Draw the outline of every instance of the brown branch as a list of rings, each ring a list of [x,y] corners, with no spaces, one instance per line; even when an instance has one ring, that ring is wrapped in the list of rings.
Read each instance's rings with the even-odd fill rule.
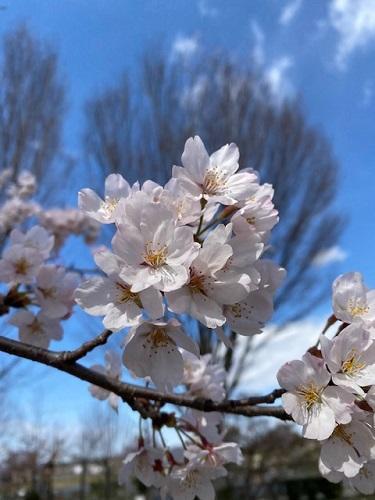
[[[281,407],[256,406],[254,404],[271,402],[270,395],[248,398],[248,405],[238,405],[238,401],[228,400],[216,402],[209,399],[199,398],[193,399],[179,394],[165,394],[154,390],[125,383],[115,380],[71,360],[67,361],[61,355],[65,353],[51,351],[0,336],[0,351],[40,363],[70,374],[82,380],[101,387],[120,396],[124,402],[128,403],[132,408],[141,411],[142,405],[142,400],[159,402],[164,404],[169,403],[174,405],[187,407],[206,412],[214,411],[251,417],[262,416],[271,416],[283,420],[292,420]],[[72,353],[83,352],[86,350],[80,348]],[[147,412],[143,412],[141,416],[148,417]],[[91,345],[99,338],[93,340]]]
[[[68,362],[70,363],[75,362],[82,358],[97,347],[106,344],[107,340],[111,336],[113,332],[109,330],[104,330],[101,334],[94,338],[88,341],[83,344],[78,348],[72,351],[66,351],[55,353],[58,361],[63,362]]]
[[[272,404],[283,395],[286,391],[283,389],[275,389],[270,393],[266,395],[262,396],[254,396],[242,399],[236,400],[228,400],[228,404],[229,402],[233,408],[235,407],[248,406],[252,406],[260,404]]]

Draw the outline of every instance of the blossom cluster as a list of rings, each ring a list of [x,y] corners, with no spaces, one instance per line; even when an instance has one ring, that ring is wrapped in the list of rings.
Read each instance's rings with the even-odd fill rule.
[[[43,227],[36,225],[26,232],[22,232],[18,229],[13,229],[9,236],[9,243],[3,251],[0,261],[0,281],[5,283],[10,287],[3,299],[2,307],[21,309],[10,317],[9,323],[18,327],[20,341],[40,347],[47,348],[52,340],[61,340],[63,331],[60,321],[68,318],[71,314],[74,303],[73,294],[79,283],[79,277],[76,273],[68,272],[61,266],[54,264],[49,261],[54,244],[54,236],[50,235]]]
[[[14,228],[26,223],[30,225],[37,223],[54,236],[54,251],[59,251],[67,238],[72,234],[82,236],[87,244],[93,243],[98,236],[100,225],[84,214],[81,210],[75,209],[44,209],[32,198],[37,192],[38,185],[35,176],[27,171],[22,171],[17,176],[11,168],[6,168],[0,174],[0,243],[4,242]]]
[[[57,264],[59,249],[70,234],[82,235],[86,242],[94,241],[98,234],[99,225],[79,210],[59,210],[53,209],[45,210],[31,198],[37,193],[37,180],[30,172],[22,172],[17,175],[10,167],[0,173],[0,247],[1,251],[0,266],[0,280],[3,284],[0,297],[0,314],[3,315],[14,310],[18,311],[9,317],[9,323],[17,327],[20,340],[39,347],[47,348],[52,340],[61,340],[63,333],[61,322],[71,315],[74,303],[73,294],[79,283],[78,274],[67,271],[61,264]]]
[[[105,328],[112,331],[129,330],[123,342],[122,362],[133,376],[143,378],[161,391],[172,391],[175,387],[184,388],[184,395],[220,401],[225,398],[225,372],[221,366],[213,362],[210,355],[200,356],[198,344],[185,330],[186,321],[196,320],[228,344],[227,329],[242,335],[258,335],[273,312],[273,296],[284,275],[285,271],[263,257],[272,228],[278,221],[278,214],[272,202],[273,190],[269,184],[261,185],[255,172],[248,169],[239,171],[239,151],[235,144],[226,145],[209,156],[200,138],[196,136],[187,140],[182,157],[182,166],[173,166],[171,178],[164,187],[148,180],[141,186],[137,183],[131,186],[120,174],[111,174],[106,179],[103,199],[89,188],[79,192],[79,206],[84,213],[101,223],[115,226],[111,249],[102,247],[94,252],[94,261],[102,273],[81,283],[75,293],[75,301],[89,314],[102,317]],[[241,453],[236,443],[223,443],[223,417],[217,413],[206,413],[189,409],[178,417],[173,416],[167,425],[174,428],[183,443],[183,450],[170,450],[162,437],[162,449],[156,446],[155,436],[151,441],[140,436],[138,449],[127,455],[119,479],[123,483],[134,475],[147,486],[155,486],[177,499],[214,498],[211,480],[226,474],[224,463],[240,461]],[[113,352],[106,352],[106,366],[94,365],[94,369],[118,381],[121,374],[120,357]],[[108,391],[91,385],[90,394],[102,400],[107,399],[114,410],[118,409],[118,397]]]
[[[322,334],[320,338],[320,349],[314,348],[305,354],[302,359],[286,363],[278,372],[278,382],[286,391],[282,398],[284,407],[296,423],[302,426],[302,433],[305,438],[318,440],[321,444],[319,467],[321,473],[332,482],[344,481],[363,494],[371,494],[375,492],[375,433],[374,422],[375,398],[375,290],[369,290],[365,285],[361,274],[354,272],[339,276],[333,283],[333,310],[334,314],[328,324],[341,322],[337,332],[331,339]]]
[[[167,416],[166,426],[174,429],[182,445],[182,449],[167,445],[160,428],[153,424],[152,435],[143,436],[141,421],[138,444],[127,453],[119,474],[119,484],[126,484],[134,477],[147,487],[158,487],[163,495],[169,494],[176,500],[192,500],[197,496],[202,499],[209,500],[215,497],[212,480],[228,475],[224,465],[228,463],[240,464],[243,456],[237,443],[223,441],[225,437],[222,414],[214,412],[208,413],[185,408],[178,417],[174,413]],[[182,383],[186,396],[207,398],[213,401],[222,401],[225,397],[225,383],[226,373],[220,364],[214,362],[210,353],[199,358],[187,352],[183,354],[184,368]],[[115,350],[108,350],[105,354],[106,366],[95,365],[91,368],[118,381],[121,375],[121,359]],[[117,411],[119,399],[117,395],[106,390],[93,385],[89,388],[92,395],[101,400],[108,400],[110,405]]]
[[[235,144],[226,145],[209,156],[200,138],[196,136],[187,140],[182,157],[183,167],[173,166],[172,177],[164,187],[151,181],[131,186],[119,173],[107,176],[103,200],[92,189],[83,189],[79,194],[79,206],[85,213],[101,223],[115,225],[115,233],[112,240],[112,249],[98,249],[93,258],[103,274],[83,282],[74,295],[78,304],[90,314],[104,316],[103,323],[106,328],[114,331],[130,327],[130,332],[125,341],[123,360],[126,367],[137,377],[149,377],[155,386],[162,390],[170,390],[182,382],[184,365],[182,352],[199,356],[197,344],[184,330],[175,315],[187,315],[214,331],[225,341],[225,328],[244,335],[260,333],[273,311],[273,295],[285,272],[267,259],[261,259],[271,230],[279,218],[272,202],[273,191],[270,185],[260,185],[256,172],[249,170],[238,171],[239,152]]]
[[[125,484],[134,476],[147,487],[155,487],[159,489],[163,498],[168,495],[177,500],[192,500],[197,497],[206,500],[213,500],[215,496],[215,491],[211,481],[227,475],[225,465],[231,463],[240,464],[242,460],[242,453],[237,443],[223,441],[224,436],[222,417],[219,413],[205,413],[194,410],[187,410],[177,417],[173,415],[168,425],[174,428],[176,433],[182,444],[182,448],[169,447],[166,442],[160,430],[148,437],[141,434],[138,441],[138,446],[127,454],[119,474],[119,484]],[[190,354],[184,355],[185,365],[183,382],[187,395],[206,397],[219,401],[225,398],[224,384],[225,380],[225,373],[221,366],[213,362],[211,355],[207,354],[198,359]]]

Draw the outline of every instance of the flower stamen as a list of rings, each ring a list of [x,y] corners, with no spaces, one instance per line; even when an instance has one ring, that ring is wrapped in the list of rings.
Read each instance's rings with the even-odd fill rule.
[[[219,171],[219,169],[215,167],[207,171],[204,177],[202,188],[204,193],[209,195],[213,195],[217,194],[225,187],[226,183],[225,177],[222,172]]]
[[[298,394],[303,397],[306,407],[308,411],[311,410],[314,405],[321,402],[321,391],[315,384],[311,383],[307,385],[299,387],[297,391]]]
[[[154,268],[158,268],[165,264],[168,254],[168,249],[166,245],[159,246],[155,249],[150,241],[148,242],[145,247],[144,259],[145,263]]]
[[[342,372],[346,374],[347,375],[351,376],[356,374],[364,368],[365,368],[366,364],[360,361],[359,356],[356,350],[352,349],[345,360],[342,365]]]

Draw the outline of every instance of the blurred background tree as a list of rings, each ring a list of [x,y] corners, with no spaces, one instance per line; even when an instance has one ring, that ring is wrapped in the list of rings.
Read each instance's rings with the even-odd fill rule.
[[[66,159],[61,156],[62,146],[62,129],[65,112],[65,92],[64,83],[58,69],[58,56],[54,49],[34,36],[27,27],[23,25],[5,35],[3,42],[0,66],[0,171],[8,167],[12,167],[14,179],[22,170],[28,170],[34,173],[38,179],[43,179],[41,186],[41,194],[45,196],[52,190],[56,191],[56,171],[53,167],[55,160],[59,159],[59,172]]]
[[[323,132],[309,123],[298,98],[281,98],[275,95],[260,72],[254,67],[247,68],[224,55],[217,56],[205,55],[193,61],[184,57],[172,58],[161,50],[155,50],[144,57],[139,79],[135,81],[125,74],[118,83],[91,99],[86,106],[85,150],[100,190],[104,177],[113,172],[119,172],[132,181],[150,178],[161,183],[165,182],[170,174],[171,165],[179,164],[186,137],[197,134],[201,136],[210,153],[227,142],[235,142],[240,147],[240,166],[254,168],[260,172],[261,181],[273,184],[275,191],[274,203],[280,214],[280,222],[272,232],[271,246],[267,251],[268,256],[288,270],[287,276],[276,298],[276,321],[281,324],[304,317],[328,295],[330,277],[326,270],[314,266],[314,258],[335,244],[341,232],[341,219],[333,207],[337,187],[338,167],[329,143]],[[251,349],[252,338],[241,344],[240,362],[232,379],[235,388],[246,365],[247,355]],[[201,349],[204,353],[212,350],[213,334],[199,326]],[[228,370],[232,366],[233,354],[227,353],[225,362]],[[232,333],[232,341],[236,343],[236,335]]]

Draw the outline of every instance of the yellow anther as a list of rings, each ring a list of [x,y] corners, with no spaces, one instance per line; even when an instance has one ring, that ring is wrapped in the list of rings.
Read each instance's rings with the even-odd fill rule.
[[[346,359],[342,364],[342,372],[346,374],[347,375],[354,375],[360,371],[364,368],[365,368],[366,364],[360,361],[360,357],[355,349],[352,349],[352,350],[348,355]]]
[[[25,258],[21,258],[15,262],[14,263],[14,268],[17,274],[24,275],[28,274],[27,273],[30,268],[30,264]]]
[[[309,410],[316,404],[321,402],[321,391],[315,384],[311,383],[305,386],[300,386],[297,391],[298,394],[303,397],[307,410]]]
[[[166,245],[161,246],[154,248],[152,243],[147,243],[145,247],[144,260],[148,265],[154,268],[158,268],[165,264],[168,254],[168,249]]]
[[[108,219],[112,217],[113,213],[117,206],[119,202],[119,199],[113,198],[106,196],[104,201],[101,203],[101,207],[100,207],[104,217]]]
[[[166,347],[170,343],[170,339],[166,332],[164,328],[157,327],[155,328],[154,328],[150,334],[150,338],[153,346],[156,347]]]
[[[131,292],[130,287],[122,283],[117,282],[116,285],[118,292],[117,300],[121,303],[125,303],[130,301],[135,302],[139,307],[143,307],[142,306],[138,293]]]
[[[207,171],[204,178],[203,185],[203,189],[204,193],[211,195],[217,194],[225,187],[226,183],[225,178],[221,172],[216,168],[214,168]]]

